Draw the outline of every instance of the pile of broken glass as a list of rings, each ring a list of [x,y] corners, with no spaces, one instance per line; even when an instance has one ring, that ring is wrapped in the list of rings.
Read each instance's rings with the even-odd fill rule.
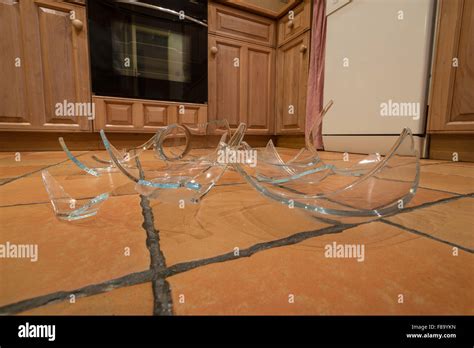
[[[355,162],[336,156],[332,159],[321,158],[313,142],[314,134],[332,103],[330,101],[305,137],[305,145],[294,157],[286,158],[287,151],[277,150],[271,139],[265,148],[254,149],[244,141],[246,127],[244,123],[232,130],[226,120],[216,120],[199,124],[173,124],[161,129],[142,145],[127,149],[116,149],[103,130],[99,134],[107,152],[90,152],[76,156],[69,150],[64,140],[59,137],[59,142],[71,165],[77,172],[75,185],[79,185],[87,191],[82,197],[71,198],[64,185],[72,183],[63,180],[63,184],[47,170],[42,171],[43,182],[57,217],[69,221],[86,218],[96,215],[101,204],[110,197],[117,194],[138,194],[164,202],[186,202],[198,204],[212,189],[227,170],[236,171],[258,192],[269,199],[320,217],[359,218],[376,218],[403,210],[416,193],[419,180],[419,156],[415,148],[411,131],[406,127],[386,155],[375,153]]]

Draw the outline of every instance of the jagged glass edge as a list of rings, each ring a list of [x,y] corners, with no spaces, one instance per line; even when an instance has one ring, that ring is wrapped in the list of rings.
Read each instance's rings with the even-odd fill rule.
[[[63,220],[71,221],[91,217],[97,214],[98,209],[93,211],[88,212],[89,209],[101,203],[109,198],[109,193],[103,193],[91,199],[78,208],[72,210],[68,213],[61,212],[57,206],[55,202],[59,198],[55,197],[50,188],[50,184],[47,183],[48,178],[55,185],[56,185],[58,189],[64,193],[66,199],[74,200],[76,202],[80,200],[73,198],[66,192],[61,184],[46,170],[42,170],[42,181],[44,186],[46,190],[55,214],[59,218]]]
[[[66,154],[69,159],[81,169],[91,175],[98,177],[100,176],[100,173],[97,171],[88,167],[85,165],[74,156],[68,148],[62,137],[59,137],[58,139],[61,147]]]
[[[193,130],[185,124],[171,124],[156,134],[155,143],[155,152],[157,157],[163,160],[168,162],[181,161],[191,161],[196,160],[195,158],[186,160],[185,157],[191,149],[191,138]],[[180,154],[175,157],[170,157],[165,154],[163,148],[163,143],[168,135],[172,130],[178,128],[183,129],[186,140],[185,148]],[[219,126],[225,126],[228,134],[229,138],[233,135],[229,124],[226,119],[215,119],[217,120],[212,120],[205,123],[206,127],[206,133],[208,128],[211,124],[215,124]],[[221,138],[221,143],[226,135],[225,132]]]
[[[321,111],[318,117],[310,128],[310,130],[305,136],[305,147],[300,150],[295,156],[286,162],[282,160],[275,147],[272,140],[269,141],[265,150],[269,148],[268,147],[272,148],[273,155],[277,158],[278,163],[264,162],[270,165],[278,166],[291,167],[291,166],[298,167],[304,167],[317,165],[321,160],[318,153],[313,141],[314,137],[314,133],[316,132],[324,117],[333,105],[334,101],[331,99]],[[309,151],[311,155],[313,155],[311,162],[307,163],[298,163],[299,158],[305,150]]]
[[[379,209],[368,210],[348,211],[325,208],[321,206],[301,203],[292,198],[283,197],[262,186],[257,180],[253,178],[242,168],[240,164],[233,164],[234,169],[253,187],[259,192],[265,196],[271,199],[287,205],[327,215],[331,215],[351,217],[379,217],[400,211],[400,199],[404,208],[411,200],[416,193],[419,184],[420,172],[419,153],[415,148],[412,133],[409,128],[404,128],[400,136],[394,144],[388,155],[375,167],[368,173],[365,174],[354,182],[338,190],[333,191],[328,194],[316,196],[308,196],[300,195],[301,200],[311,198],[323,200],[331,196],[353,188],[358,185],[367,180],[375,174],[381,171],[396,153],[399,147],[403,142],[407,136],[411,139],[411,151],[416,162],[416,173],[411,187],[407,194]]]
[[[184,187],[196,190],[200,189],[200,185],[197,185],[189,183],[183,184],[182,182],[170,183],[156,183],[148,180],[142,179],[136,177],[123,167],[119,161],[116,157],[112,150],[113,145],[110,142],[106,136],[104,131],[101,129],[100,134],[101,138],[108,153],[116,167],[127,177],[137,184],[141,185],[155,188],[168,189],[176,189]]]
[[[136,147],[131,148],[120,151],[115,147],[111,143],[111,148],[115,153],[120,154],[121,158],[120,162],[123,163],[127,162],[139,156],[142,152],[147,150],[155,144],[157,135],[163,130],[158,130],[154,135],[143,144]],[[92,158],[101,163],[113,165],[113,162],[110,160],[104,160],[100,158],[93,154]]]
[[[112,145],[106,136],[104,131],[100,130],[100,135],[105,147],[114,163],[117,167],[124,175],[137,184],[159,189],[171,189],[186,188],[197,191],[201,189],[202,185],[192,181],[202,173],[197,174],[184,183],[181,181],[174,183],[157,183],[149,180],[137,178],[123,167],[111,150]],[[245,134],[246,128],[246,124],[241,123],[227,144],[220,143],[214,151],[224,148],[226,146],[234,147],[240,144]],[[218,180],[223,174],[228,166],[226,165],[222,167],[222,171],[218,176]],[[207,194],[212,187],[212,186],[200,196]],[[200,162],[203,163],[203,159],[195,161],[196,164]],[[204,172],[208,169],[202,171]]]
[[[268,165],[284,169],[289,175],[283,178],[275,179],[270,178],[258,172],[256,177],[259,181],[277,185],[299,179],[307,175],[311,175],[324,170],[329,170],[337,174],[348,176],[361,176],[368,172],[368,168],[360,168],[360,162],[353,165],[348,168],[339,168],[333,165],[326,164],[320,159],[319,154],[314,144],[314,135],[322,121],[322,120],[334,103],[331,99],[320,113],[319,117],[316,119],[310,129],[310,132],[305,135],[305,147],[300,150],[292,159],[284,162],[270,139],[264,150],[263,159],[258,160]],[[311,157],[301,160],[300,158],[306,150]],[[309,167],[313,167],[312,169],[304,170],[298,173],[296,169],[303,169]],[[318,179],[321,180],[328,176],[330,172]],[[273,157],[274,161],[264,160],[269,157]],[[314,166],[321,164],[320,167],[314,168]],[[374,156],[370,155],[367,158]],[[382,162],[380,160],[375,162]]]

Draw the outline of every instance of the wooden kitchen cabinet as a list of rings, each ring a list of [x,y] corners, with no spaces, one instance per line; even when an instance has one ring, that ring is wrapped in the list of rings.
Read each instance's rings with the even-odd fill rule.
[[[276,95],[276,126],[277,134],[293,134],[304,133],[305,127],[307,86],[309,63],[309,47],[310,31],[307,32],[295,38],[278,48],[277,52]]]
[[[96,106],[96,118],[94,122],[94,130],[97,132],[103,129],[108,132],[117,132],[152,133],[171,124],[177,123],[192,126],[192,125],[203,124],[207,121],[207,105],[203,104],[196,104],[172,102],[166,102],[151,100],[111,97],[93,96],[93,100]]]
[[[289,9],[295,6],[298,3],[302,0],[286,0],[282,1],[276,0],[218,0],[227,5],[237,7],[247,11],[251,11],[262,15],[274,18],[278,18],[282,16],[287,13]]]
[[[254,44],[215,35],[209,35],[209,104],[209,120],[222,119],[227,119],[232,128],[236,128],[240,122],[246,122],[248,129],[247,134],[269,134],[273,133],[274,107],[275,48]]]
[[[225,36],[236,39],[264,45],[273,46],[275,42],[275,21],[271,19],[233,8],[228,6],[224,6],[216,3],[210,2],[208,6],[209,26],[209,33]]]
[[[32,127],[34,122],[28,99],[27,88],[31,79],[29,81],[26,67],[29,62],[27,57],[24,56],[26,34],[22,25],[21,16],[23,9],[20,9],[20,3],[13,1],[0,2],[0,32],[2,36],[0,43],[0,128],[11,127],[26,129]]]
[[[310,29],[311,19],[311,0],[304,0],[304,2],[299,5],[295,8],[291,10],[292,14],[290,19],[290,11],[287,11],[283,17],[278,21],[278,47],[296,37],[302,33]]]
[[[0,90],[0,130],[70,131],[90,131],[91,122],[86,115],[74,117],[56,116],[56,103],[91,103],[87,39],[87,21],[84,7],[50,0],[20,1],[7,0],[0,2],[0,22],[1,32],[9,35],[2,35],[0,55],[2,59]]]
[[[444,134],[453,133],[474,133],[474,5],[474,0],[440,0],[439,5],[438,28],[436,39],[436,49],[434,58],[428,129],[428,133],[440,133]]]

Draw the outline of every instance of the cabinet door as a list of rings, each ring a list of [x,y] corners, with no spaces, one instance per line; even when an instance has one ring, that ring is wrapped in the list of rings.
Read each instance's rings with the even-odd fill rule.
[[[245,47],[245,43],[230,39],[211,35],[209,35],[208,82],[208,98],[209,120],[223,119],[227,119],[232,128],[237,128],[241,120],[241,116],[244,107],[243,100],[241,96],[245,94],[244,85],[244,78],[242,66]]]
[[[25,130],[33,127],[32,116],[28,101],[27,88],[30,84],[28,80],[27,69],[29,61],[25,55],[25,42],[26,34],[23,27],[21,19],[21,15],[24,9],[18,1],[10,0],[0,1],[0,32],[2,37],[0,43],[0,129],[18,129]]]
[[[245,93],[242,95],[244,108],[241,117],[241,122],[247,123],[247,134],[269,134],[273,132],[274,114],[274,76],[275,74],[274,49],[261,46],[251,45],[247,45],[244,50],[244,59],[242,68],[244,73]]]
[[[439,3],[441,14],[438,19],[437,49],[435,54],[433,80],[431,95],[431,100],[428,131],[432,133],[458,133],[474,131],[474,55],[474,0],[444,0]]]
[[[210,35],[209,40],[209,119],[228,119],[231,128],[235,128],[242,122],[247,123],[247,134],[269,134],[273,131],[274,105],[274,49],[260,45],[251,44],[227,38]]]
[[[308,76],[309,54],[309,31],[281,46],[277,52],[277,89],[276,93],[277,105],[277,133],[284,134],[289,134],[304,133],[305,127],[307,82]]]
[[[91,103],[88,54],[87,45],[87,20],[84,7],[49,1],[35,1],[29,18],[34,31],[33,36],[37,50],[38,71],[41,71],[39,84],[43,89],[44,107],[43,116],[40,120],[40,128],[55,130],[90,130],[90,123],[84,108],[78,107],[83,103]],[[63,116],[66,112],[59,116],[57,114],[57,106],[62,103],[69,106],[74,105],[73,117]]]

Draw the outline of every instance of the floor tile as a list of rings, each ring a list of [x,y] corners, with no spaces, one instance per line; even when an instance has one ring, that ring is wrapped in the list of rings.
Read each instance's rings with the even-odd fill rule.
[[[456,193],[465,194],[474,192],[474,171],[473,167],[448,164],[441,164],[439,165],[421,166],[420,183],[420,187],[442,190]]]
[[[138,196],[129,196],[125,197],[113,197],[103,203],[97,216],[89,219],[72,222],[66,222],[56,219],[49,204],[43,204],[0,208],[0,244],[38,244],[38,261],[32,262],[28,259],[5,258],[0,260],[0,273],[2,277],[2,283],[0,287],[0,305],[5,305],[22,300],[63,290],[71,290],[112,279],[134,272],[142,271],[149,268],[149,253],[145,245],[146,234],[141,226],[143,221]],[[129,257],[125,248],[130,248]]]
[[[418,188],[416,193],[414,197],[412,199],[407,206],[407,207],[411,207],[418,206],[422,204],[433,202],[445,199],[456,196],[455,194],[427,189],[422,188]]]
[[[67,157],[65,153],[61,151],[57,151],[55,152],[19,152],[19,157],[16,157],[16,153],[13,153],[7,156],[0,157],[0,178],[8,178],[20,176],[35,172],[44,168],[67,160]],[[80,155],[86,152],[74,151],[74,155]]]
[[[398,224],[433,236],[468,248],[474,251],[474,198],[467,197],[448,202],[435,205],[405,213],[401,213],[386,219]]]
[[[84,172],[73,165],[69,164],[52,168],[48,171],[64,190],[68,195],[75,199],[87,198],[91,198],[103,193],[110,192],[113,194],[137,194],[135,190],[133,182],[118,172],[108,174],[104,174],[99,177],[95,177]],[[28,204],[49,202],[49,197],[42,180],[41,171],[0,186],[0,207],[23,204]]]
[[[472,253],[460,250],[458,256],[453,256],[451,246],[381,222],[372,222],[338,233],[311,238],[296,244],[259,252],[253,256],[202,267],[169,278],[176,314],[474,314],[474,277]],[[131,181],[118,172],[93,180],[71,162],[56,164],[67,159],[63,152],[22,153],[22,162],[13,163],[15,153],[0,153],[0,243],[39,244],[39,259],[36,263],[21,259],[0,259],[0,306],[61,290],[72,290],[132,273],[149,269],[150,258],[146,245],[139,198]],[[177,203],[161,203],[151,200],[156,227],[160,232],[160,242],[168,266],[215,256],[263,243],[286,238],[299,232],[316,231],[330,225],[298,209],[292,209],[265,198],[248,185],[241,176],[229,168],[218,183],[198,205],[187,204],[182,210]],[[472,215],[474,198],[463,198],[394,215],[388,219],[393,222],[468,248],[474,248]],[[60,302],[29,311],[22,314],[109,314],[114,315],[151,314],[153,306],[151,285],[147,283],[76,300],[76,304]],[[474,192],[474,163],[421,160],[421,184],[409,207],[450,198],[458,194]],[[112,197],[102,205],[97,217],[72,223],[62,222],[55,218],[41,179],[40,169],[53,165],[47,169],[73,198],[93,197],[113,185]],[[332,259],[324,257],[325,247],[333,244],[364,244],[366,259],[362,263],[352,259]],[[325,161],[347,165],[360,161],[365,155],[349,155],[349,162],[343,162],[342,153],[321,151],[318,156]],[[101,158],[109,158],[105,150],[85,153],[75,152],[86,165],[93,166],[92,153]],[[160,163],[151,150],[142,155],[143,164],[152,166]],[[292,158],[298,150],[278,148],[285,161]],[[2,179],[28,174],[2,186]],[[410,175],[409,171],[396,170],[393,175]],[[397,304],[397,295],[404,294],[405,303]],[[385,193],[383,189],[371,198],[382,199]],[[130,247],[131,256],[124,256],[124,247]],[[295,295],[295,303],[288,303],[289,294]],[[180,302],[184,293],[185,303]]]
[[[266,199],[254,190],[246,185],[215,187],[199,205],[186,205],[184,209],[180,209],[178,204],[163,204],[152,202],[156,228],[160,230],[161,245],[168,265],[172,265],[176,263],[215,256],[233,251],[235,247],[242,249],[263,241],[273,240],[286,237],[297,232],[315,230],[328,226],[303,212]]]
[[[20,313],[19,315],[152,315],[153,309],[153,296],[151,283],[141,284],[117,289],[104,293],[87,297],[76,298],[74,304],[68,300],[40,307]]]
[[[365,243],[365,260],[357,263],[357,259],[325,258],[325,248],[304,251],[286,247],[265,250],[250,257],[202,267],[167,278],[171,285],[176,314],[307,314],[311,315],[332,314],[474,314],[474,269],[468,266],[474,261],[473,254],[462,252],[455,257],[448,245],[407,233],[397,228],[379,222],[360,226],[337,235],[338,243]],[[336,236],[325,236],[325,243],[330,244]],[[403,303],[399,303],[399,295],[403,295]]]

